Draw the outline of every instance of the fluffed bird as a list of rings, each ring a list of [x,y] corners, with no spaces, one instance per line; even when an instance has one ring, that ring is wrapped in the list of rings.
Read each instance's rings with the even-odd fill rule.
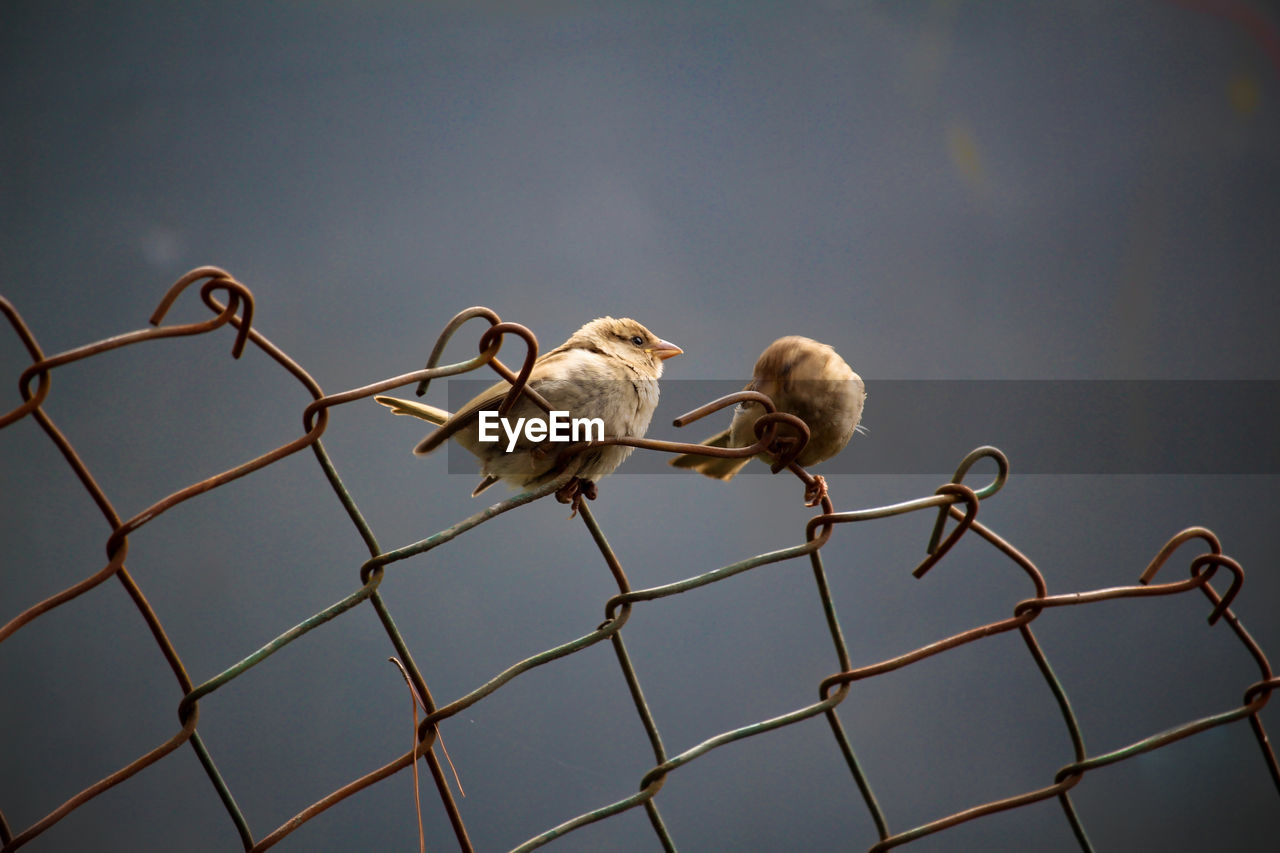
[[[644,437],[659,399],[658,379],[662,376],[664,360],[683,353],[679,347],[657,337],[639,322],[628,318],[603,317],[587,322],[564,343],[536,359],[527,383],[556,410],[576,419],[600,418],[605,437]],[[397,414],[412,415],[440,426],[413,448],[416,455],[428,454],[451,437],[480,460],[483,478],[471,495],[476,496],[500,479],[517,488],[529,489],[547,483],[574,467],[574,477],[556,495],[563,502],[572,502],[575,514],[582,497],[595,498],[595,483],[618,468],[634,448],[617,445],[591,447],[558,466],[558,451],[571,442],[531,441],[523,431],[513,439],[504,427],[497,429],[499,441],[481,441],[481,412],[497,410],[512,386],[501,380],[472,399],[454,414],[419,402],[380,395],[373,398]],[[547,420],[549,414],[522,393],[505,417],[509,425],[521,418]]]
[[[833,457],[845,447],[859,426],[866,394],[863,381],[831,346],[803,336],[787,336],[774,341],[759,356],[746,390],[768,394],[779,411],[797,416],[810,428],[810,438],[794,462],[806,468]],[[766,412],[763,404],[745,400],[736,408],[729,428],[701,442],[704,446],[733,448],[750,446],[758,440],[754,431],[755,422]],[[671,460],[673,466],[692,469],[712,478],[730,481],[753,457],[730,458],[683,454]],[[826,492],[825,480],[815,476],[815,483],[806,492],[806,504],[815,506]],[[797,441],[785,425],[779,425],[774,450],[785,451],[785,443]],[[771,464],[773,460],[767,452],[754,457]]]

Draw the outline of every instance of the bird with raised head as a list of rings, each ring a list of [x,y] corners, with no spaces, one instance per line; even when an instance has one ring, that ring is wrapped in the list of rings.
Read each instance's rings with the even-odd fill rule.
[[[527,386],[538,392],[553,408],[575,419],[601,419],[605,437],[644,437],[657,404],[664,361],[683,352],[679,347],[657,337],[639,322],[628,318],[603,317],[588,322],[561,345],[536,358]],[[428,454],[451,437],[480,460],[483,478],[472,494],[478,495],[500,479],[517,488],[530,489],[551,481],[573,467],[574,477],[556,494],[559,500],[573,503],[575,513],[583,497],[595,498],[595,484],[618,467],[634,448],[610,444],[589,448],[561,464],[557,454],[568,442],[532,441],[525,432],[509,442],[504,434],[499,441],[481,441],[480,412],[497,410],[512,386],[500,380],[453,413],[420,402],[379,395],[373,398],[397,414],[412,415],[440,426],[415,446],[414,454]],[[540,407],[523,393],[505,416],[508,422],[548,416]]]

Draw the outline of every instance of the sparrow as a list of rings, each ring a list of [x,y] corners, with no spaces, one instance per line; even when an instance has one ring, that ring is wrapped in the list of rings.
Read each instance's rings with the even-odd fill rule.
[[[770,396],[778,410],[801,418],[809,428],[811,436],[794,462],[806,468],[833,457],[845,447],[858,428],[866,395],[863,381],[831,346],[803,336],[786,336],[775,341],[762,351],[746,389]],[[707,447],[748,447],[757,441],[753,426],[765,410],[761,403],[745,400],[736,408],[729,428],[700,443]],[[728,458],[683,454],[672,459],[670,464],[682,468],[690,468],[707,476],[726,481],[731,480],[752,457]],[[785,425],[780,425],[772,450],[778,455],[799,438]],[[819,476],[806,491],[806,505],[815,506],[826,492],[825,481]],[[754,457],[771,464],[773,460],[768,452]]]
[[[527,383],[555,409],[575,418],[600,418],[605,437],[643,437],[659,400],[658,380],[663,372],[664,361],[683,352],[681,348],[660,338],[634,319],[603,317],[587,322],[563,344],[537,357]],[[595,499],[595,483],[618,468],[634,448],[617,445],[593,446],[560,464],[557,453],[571,441],[530,440],[527,434],[513,435],[506,430],[521,418],[548,421],[548,413],[522,393],[505,417],[507,425],[493,428],[496,416],[486,416],[488,435],[498,434],[497,441],[482,441],[481,412],[497,411],[512,385],[500,380],[453,413],[420,402],[379,395],[373,398],[397,414],[416,416],[440,426],[418,443],[413,452],[421,456],[431,452],[451,437],[480,460],[483,479],[471,494],[476,496],[501,479],[514,488],[530,489],[548,483],[573,466],[576,474],[556,495],[561,502],[571,503],[575,515],[583,497]]]

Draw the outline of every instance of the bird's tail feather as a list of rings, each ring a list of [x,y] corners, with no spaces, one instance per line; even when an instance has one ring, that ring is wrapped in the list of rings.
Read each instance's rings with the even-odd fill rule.
[[[724,481],[731,480],[753,457],[728,458],[707,456],[692,453],[678,455],[669,462],[674,467],[691,469],[712,478]],[[729,447],[730,432],[726,430],[700,443],[706,446],[715,447]]]
[[[427,421],[436,425],[442,425],[449,419],[450,413],[442,409],[419,402],[381,395],[376,395],[373,400],[391,409],[394,414],[401,415],[411,415]]]
[[[470,497],[476,497],[491,486],[499,481],[500,478],[490,475],[486,475],[475,488]]]

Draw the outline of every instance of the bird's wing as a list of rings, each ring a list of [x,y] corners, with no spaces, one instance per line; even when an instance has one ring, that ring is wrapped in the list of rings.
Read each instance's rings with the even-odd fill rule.
[[[503,382],[487,390],[457,412],[452,414],[445,410],[419,402],[386,396],[374,396],[375,400],[391,409],[394,414],[414,416],[440,426],[424,438],[413,450],[418,455],[429,453],[471,422],[480,410],[496,407],[510,386]]]
[[[444,410],[428,405],[391,397],[375,396],[375,400],[391,408],[394,413],[414,415],[439,425],[439,429],[433,431],[420,441],[414,449],[414,454],[423,455],[431,452],[460,430],[471,424],[482,410],[495,409],[510,391],[512,385],[504,380],[494,384],[470,400],[456,412],[451,414]],[[529,386],[536,390],[544,382],[547,375],[571,360],[581,357],[582,351],[579,346],[571,346],[567,343],[538,357],[528,382]]]
[[[440,426],[425,437],[414,449],[415,455],[423,455],[432,451],[461,429],[473,421],[482,409],[495,408],[512,386],[503,381],[493,385],[471,400],[456,412],[452,413],[425,404],[388,397],[375,397],[375,400],[391,407],[395,413],[416,415]]]
[[[436,430],[424,438],[413,451],[419,455],[429,453],[457,432],[473,423],[481,411],[497,409],[511,389],[511,384],[502,379],[477,395],[454,413]],[[528,387],[537,391],[547,382],[563,376],[564,371],[584,356],[584,350],[578,346],[571,346],[566,343],[538,358],[528,380]],[[517,402],[517,406],[530,406],[537,415],[541,416],[541,408],[522,395],[522,401]],[[572,409],[571,404],[564,407]]]

